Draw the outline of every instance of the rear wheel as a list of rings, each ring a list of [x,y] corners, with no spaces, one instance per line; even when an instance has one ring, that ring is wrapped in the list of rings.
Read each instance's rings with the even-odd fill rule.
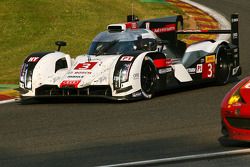
[[[153,96],[155,92],[156,80],[156,69],[151,58],[147,57],[146,56],[142,64],[141,71],[141,87],[142,93],[144,97],[149,99]]]
[[[230,67],[229,58],[227,54],[226,47],[225,45],[220,45],[217,50],[217,59],[216,76],[216,80],[217,84],[222,85],[224,85],[228,83],[230,78]]]

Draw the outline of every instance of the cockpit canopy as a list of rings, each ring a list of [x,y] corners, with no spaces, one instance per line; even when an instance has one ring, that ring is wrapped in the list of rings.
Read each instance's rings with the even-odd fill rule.
[[[144,29],[140,29],[132,30],[128,29],[124,31],[114,32],[110,32],[108,31],[102,32],[95,37],[90,47],[88,55],[115,55],[129,53],[136,51],[153,51],[157,49],[157,42],[158,38],[154,33],[149,30]]]

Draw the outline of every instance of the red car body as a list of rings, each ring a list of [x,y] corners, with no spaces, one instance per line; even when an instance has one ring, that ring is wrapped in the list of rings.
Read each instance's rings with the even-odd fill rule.
[[[222,134],[229,139],[232,140],[250,141],[250,75],[242,80],[229,91],[224,98],[221,104],[221,109],[222,129]]]

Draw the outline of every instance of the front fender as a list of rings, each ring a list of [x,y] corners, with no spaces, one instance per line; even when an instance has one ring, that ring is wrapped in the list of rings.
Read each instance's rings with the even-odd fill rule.
[[[44,52],[42,53],[34,53],[27,57],[24,62],[21,72],[20,79],[20,87],[28,90],[34,92],[37,87],[48,84],[49,85],[56,85],[57,81],[66,73],[71,66],[71,60],[70,56],[61,52]]]
[[[140,53],[132,55],[124,55],[120,56],[120,57],[116,63],[113,74],[113,78],[112,80],[113,82],[111,88],[112,86],[112,95],[115,96],[126,96],[131,94],[141,89],[141,85],[140,76],[141,66],[144,58],[147,53],[146,52],[144,53]],[[122,81],[123,76],[122,78],[121,74],[124,71],[121,69],[129,67],[127,68],[130,68],[127,71],[127,76],[126,81]]]

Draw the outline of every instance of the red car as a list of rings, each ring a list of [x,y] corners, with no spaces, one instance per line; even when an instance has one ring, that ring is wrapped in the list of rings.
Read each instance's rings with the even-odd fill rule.
[[[227,138],[231,140],[233,140],[250,141],[250,75],[242,80],[229,91],[224,98],[221,104],[221,109],[222,129],[222,134]]]

